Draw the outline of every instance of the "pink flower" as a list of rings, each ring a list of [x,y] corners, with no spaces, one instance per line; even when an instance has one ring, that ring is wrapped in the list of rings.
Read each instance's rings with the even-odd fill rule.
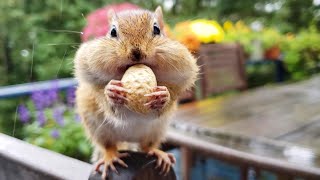
[[[116,13],[121,11],[135,9],[139,9],[139,7],[133,4],[129,3],[121,3],[119,4],[114,4],[106,6],[95,11],[91,13],[87,16],[87,24],[84,28],[82,32],[81,38],[83,42],[88,41],[88,40],[100,37],[105,36],[109,29],[108,24],[109,24],[107,15],[109,11],[109,10],[113,9]]]

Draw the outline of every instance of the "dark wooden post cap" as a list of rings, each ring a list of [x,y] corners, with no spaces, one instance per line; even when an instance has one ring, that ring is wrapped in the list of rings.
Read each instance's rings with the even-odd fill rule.
[[[161,169],[159,168],[155,169],[156,165],[156,162],[157,158],[155,157],[147,157],[147,153],[128,151],[123,151],[121,152],[126,152],[130,154],[130,156],[121,159],[128,165],[128,168],[123,167],[119,164],[115,163],[116,168],[119,173],[119,175],[114,172],[110,171],[108,176],[108,180],[176,180],[176,176],[172,166],[169,173],[165,176],[160,174]],[[101,174],[99,173],[92,172],[89,178],[89,180],[101,180]]]

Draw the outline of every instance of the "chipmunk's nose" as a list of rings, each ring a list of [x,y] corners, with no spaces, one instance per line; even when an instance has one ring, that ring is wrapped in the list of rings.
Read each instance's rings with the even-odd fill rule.
[[[136,61],[137,62],[143,59],[144,57],[144,56],[140,49],[138,48],[134,48],[136,49],[132,49],[131,53],[132,61]]]

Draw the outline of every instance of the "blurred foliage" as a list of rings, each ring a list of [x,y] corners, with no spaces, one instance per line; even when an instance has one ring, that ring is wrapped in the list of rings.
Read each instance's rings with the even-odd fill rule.
[[[244,49],[247,56],[249,57],[250,54],[255,53],[252,51],[256,50],[257,46],[257,45],[253,43],[258,41],[261,46],[261,50],[265,52],[275,47],[279,49],[279,46],[287,42],[285,34],[281,33],[280,31],[275,28],[271,27],[265,27],[261,29],[257,30],[252,30],[252,28],[247,25],[242,21],[238,21],[234,24],[230,21],[228,21],[224,22],[223,26],[226,33],[225,32],[225,37],[223,41],[226,42],[231,43],[236,42],[242,45]],[[287,49],[283,49],[284,52]],[[267,57],[264,58],[268,59]]]
[[[282,50],[284,53],[284,60],[290,73],[293,80],[300,80],[310,76],[313,74],[320,72],[320,33],[314,28],[310,28],[310,29],[302,31],[294,37],[287,37],[287,41],[282,44]]]
[[[316,73],[320,73],[320,34],[315,25],[311,25],[302,30],[297,33],[281,33],[278,29],[266,27],[258,31],[254,31],[241,21],[239,21],[234,24],[230,21],[226,21],[223,26],[225,31],[225,37],[224,42],[239,42],[243,47],[248,57],[256,48],[253,42],[257,41],[261,42],[262,58],[269,59],[265,54],[271,49],[279,49],[279,54],[281,51],[282,58],[278,54],[279,57],[275,59],[283,59],[288,72],[289,72],[291,80],[295,81],[304,79]],[[254,72],[259,72],[261,68],[254,70],[250,67],[247,75],[253,77]],[[256,77],[265,74],[265,78],[256,78],[258,79],[268,81],[267,74],[271,75],[271,71],[268,73],[256,74]],[[268,70],[273,70],[266,67],[264,71]],[[252,78],[247,79],[251,83]],[[253,83],[254,84],[260,84],[258,83]]]
[[[0,44],[5,48],[0,52],[1,62],[1,72],[0,84],[16,84],[31,81],[53,79],[59,77],[64,77],[71,76],[72,66],[72,58],[74,53],[80,42],[80,38],[78,33],[69,33],[55,32],[55,30],[66,30],[81,31],[81,29],[86,23],[82,15],[98,7],[104,5],[102,1],[96,1],[92,2],[84,1],[61,1],[13,0],[1,1],[0,22],[1,31],[0,36]]]
[[[183,21],[176,24],[171,32],[169,37],[173,38],[185,45],[191,52],[197,52],[201,44],[200,40],[198,39],[196,35],[191,29],[191,21]]]
[[[267,84],[275,81],[275,65],[270,61],[271,62],[252,65],[246,66],[246,73],[248,84],[248,88],[252,88],[265,85]]]
[[[278,46],[279,44],[283,42],[283,34],[280,34],[280,32],[274,28],[266,28],[261,32],[259,32],[257,33],[261,35],[256,35],[261,38],[262,44],[263,49],[267,49],[266,50],[276,45]]]
[[[21,128],[22,127],[20,123],[16,123],[17,119],[16,114],[16,109],[17,105],[25,98],[20,98],[22,99],[9,99],[1,100],[0,103],[0,133],[4,133],[18,138],[23,138]]]
[[[200,42],[205,43],[220,43],[224,38],[224,32],[220,25],[216,21],[212,20],[204,19],[196,19],[198,20],[191,21],[191,29],[196,35],[200,41]]]
[[[34,120],[30,123],[23,126],[22,131],[24,137],[23,139],[28,142],[32,144],[52,150],[59,153],[85,161],[89,162],[92,150],[90,143],[87,139],[83,130],[82,126],[80,122],[75,122],[73,114],[73,109],[68,111],[64,113],[64,126],[59,126],[52,118],[52,109],[46,109],[46,115],[48,118],[46,124],[42,127],[40,127],[38,121]]]
[[[75,99],[74,88],[70,88],[65,92],[60,92],[54,88],[48,91],[41,91],[35,92],[25,101],[18,106],[17,111],[17,124],[23,140],[35,145],[49,149],[65,155],[89,162],[90,157],[92,150],[91,145],[85,135],[79,116],[75,113],[74,102]]]
[[[234,24],[230,21],[226,21],[225,23],[224,21],[223,27],[226,33],[225,34],[224,42],[235,42],[239,43],[243,46],[246,53],[247,54],[251,54],[253,50],[252,41],[257,38],[258,34],[257,33],[252,31],[243,21],[238,21]]]
[[[80,32],[86,23],[85,16],[90,12],[98,8],[111,3],[120,2],[124,2],[123,0],[117,1],[105,0],[87,1],[65,0],[55,1],[51,0],[47,1],[27,0],[9,0],[0,2],[1,11],[0,12],[0,57],[1,61],[0,72],[0,84],[4,85],[9,84],[14,84],[32,81],[52,79],[72,76],[72,61],[75,51],[80,43],[79,33],[63,32],[54,30],[64,30]],[[220,23],[229,20],[235,22],[239,20],[243,20],[249,23],[254,20],[258,20],[269,26],[274,26],[282,32],[297,32],[313,23],[319,29],[320,15],[320,6],[312,3],[312,0],[306,0],[302,1],[294,0],[244,0],[240,1],[226,0],[175,0],[168,6],[168,1],[160,0],[162,1],[154,0],[147,1],[141,0],[132,0],[131,2],[147,9],[155,9],[156,6],[163,5],[165,10],[165,17],[171,26],[182,20],[204,18],[220,20]],[[239,37],[239,41],[247,44],[246,40]],[[243,36],[251,36],[250,33],[243,32]]]
[[[187,21],[183,21],[176,24],[171,32],[169,37],[173,39],[177,40],[183,44],[192,52],[196,52],[198,51],[201,44],[202,43],[219,43],[223,40],[224,36],[224,31],[221,26],[217,22],[213,20],[203,19],[195,19],[197,20]]]
[[[283,5],[285,8],[283,13],[279,15],[282,20],[283,17],[284,22],[288,23],[288,27],[287,31],[294,32],[298,32],[298,31],[303,29],[307,26],[311,26],[311,23],[316,23],[319,27],[320,25],[320,17],[319,11],[320,7],[319,5],[317,6],[313,5],[313,0],[302,0],[304,1],[298,0],[285,0],[287,1],[283,1]]]

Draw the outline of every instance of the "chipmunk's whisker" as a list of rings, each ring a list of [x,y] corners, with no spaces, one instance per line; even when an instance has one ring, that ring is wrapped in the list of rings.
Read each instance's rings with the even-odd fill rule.
[[[65,33],[71,33],[82,34],[84,33],[80,31],[68,30],[55,30],[57,29],[51,30],[52,29],[48,30],[50,29],[46,29],[44,30],[50,32]]]
[[[16,123],[18,111],[18,104],[16,107],[14,119],[14,123],[13,128],[12,137],[16,136],[15,135]]]
[[[68,49],[66,49],[64,55],[62,59],[58,70],[56,74],[56,78],[58,78],[58,77],[60,70],[61,69],[66,55],[68,51]]]
[[[82,43],[49,43],[47,44],[39,44],[42,45],[49,46],[53,46],[66,45],[78,45]]]
[[[97,133],[100,128],[104,125],[107,120],[106,117],[102,122],[98,127],[98,129],[97,127],[93,133],[93,134],[95,137]]]
[[[60,0],[60,18],[61,20],[63,9],[63,0]]]
[[[31,82],[32,79],[33,67],[34,57],[34,53],[35,45],[33,41],[32,55],[31,60],[30,71],[30,75],[29,76]]]
[[[86,21],[86,18],[84,16],[82,12],[81,14],[82,16],[85,21]]]
[[[175,66],[169,61],[166,62],[173,67],[179,74],[182,78],[183,74],[176,66]]]

